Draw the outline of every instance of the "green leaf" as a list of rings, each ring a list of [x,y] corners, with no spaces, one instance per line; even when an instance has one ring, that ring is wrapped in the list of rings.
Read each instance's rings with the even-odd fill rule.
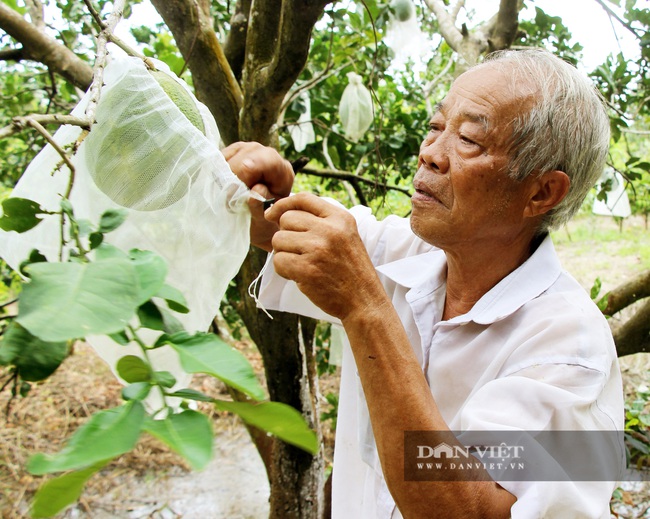
[[[180,313],[188,313],[189,311],[186,300],[182,293],[177,289],[165,283],[158,292],[156,296],[163,299],[167,302],[170,309]]]
[[[147,419],[143,428],[152,435],[165,443],[173,450],[185,458],[195,470],[202,470],[208,464],[212,457],[213,435],[212,429],[209,419],[201,413],[191,410],[186,410],[178,414],[174,414],[162,420]]]
[[[121,329],[121,331],[115,333],[109,334],[108,335],[110,338],[118,344],[123,346],[129,344],[130,340],[125,331]]]
[[[122,390],[122,398],[127,401],[132,400],[136,400],[140,401],[145,399],[148,395],[152,387],[149,382],[136,382],[125,386]]]
[[[181,389],[172,393],[168,394],[168,396],[182,398],[182,399],[199,401],[206,402],[212,402],[215,400],[213,398],[199,391],[188,388],[184,388],[186,389]]]
[[[128,259],[128,255],[122,250],[110,244],[103,242],[95,251],[95,260],[100,261],[108,259],[113,259],[117,258],[122,259]]]
[[[31,200],[17,197],[7,199],[2,202],[3,214],[0,218],[0,228],[6,231],[15,231],[19,233],[25,232],[33,228],[43,220],[35,215],[40,214],[44,214],[44,211],[39,204]]]
[[[133,449],[139,437],[145,414],[142,404],[133,400],[119,407],[99,412],[93,415],[85,424],[78,428],[62,450],[53,455],[35,454],[28,462],[27,469],[31,474],[40,475],[47,473],[78,469],[88,467],[103,460],[110,459],[125,453]]]
[[[160,310],[153,301],[149,300],[139,307],[137,313],[141,326],[149,329],[163,331],[167,331],[165,325],[163,316]]]
[[[103,233],[97,232],[92,232],[89,236],[89,242],[90,250],[96,249],[98,247],[102,244],[104,237]]]
[[[40,381],[50,376],[59,366],[67,356],[69,351],[67,342],[47,342],[38,338],[14,321],[7,328],[0,343],[0,365],[15,365],[21,378],[27,381]]]
[[[63,212],[71,218],[74,218],[74,209],[71,203],[68,199],[64,198],[62,198],[60,202],[60,206]]]
[[[110,460],[104,460],[84,469],[59,476],[48,481],[39,488],[34,497],[30,514],[31,518],[45,518],[54,516],[68,506],[78,500],[81,495],[84,486],[90,477],[107,465]]]
[[[110,232],[116,229],[126,220],[128,213],[127,209],[122,209],[114,208],[106,211],[101,215],[99,225],[99,232],[104,233]]]
[[[139,290],[139,303],[143,304],[157,294],[164,284],[165,278],[167,274],[167,266],[164,259],[153,252],[134,249],[129,251],[129,255],[135,267],[137,273]]]
[[[600,292],[602,285],[602,283],[600,277],[597,277],[595,280],[593,285],[590,291],[590,298],[594,301]]]
[[[92,334],[108,334],[121,331],[135,314],[138,303],[139,288],[135,268],[129,260],[113,259],[90,263],[39,263],[26,267],[32,280],[24,285],[20,298],[20,314],[17,321],[33,334],[44,340],[57,341],[83,337]]]
[[[147,382],[151,380],[152,376],[151,368],[144,360],[137,356],[133,355],[126,355],[119,359],[116,365],[117,372],[121,378],[125,380],[127,383],[142,382]]]
[[[233,402],[216,400],[215,405],[218,409],[235,413],[243,419],[248,424],[271,433],[280,439],[313,454],[319,451],[319,445],[317,436],[307,425],[299,412],[292,407],[278,402],[263,402],[259,403]]]
[[[167,371],[155,371],[152,378],[154,382],[165,388],[169,388],[173,387],[176,383],[176,379],[171,372]]]
[[[162,342],[170,345],[178,352],[183,369],[189,373],[203,373],[211,375],[257,400],[265,399],[265,392],[259,383],[251,366],[245,357],[214,334],[202,333],[190,335],[184,331],[170,336],[164,336]]]

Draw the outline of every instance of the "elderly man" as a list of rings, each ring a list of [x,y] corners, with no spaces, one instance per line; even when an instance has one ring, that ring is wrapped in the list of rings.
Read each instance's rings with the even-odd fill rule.
[[[307,193],[288,197],[293,178],[290,165],[270,149],[251,143],[236,143],[224,151],[235,173],[262,196],[279,199],[265,214],[258,202],[252,202],[252,243],[273,253],[274,273],[267,274],[261,299],[268,308],[298,312],[342,323],[350,343],[343,366],[334,468],[333,517],[555,518],[608,517],[612,482],[501,481],[485,467],[451,474],[445,481],[415,481],[405,476],[405,439],[411,431],[437,431],[446,441],[445,431],[498,430],[614,430],[622,428],[623,408],[621,382],[615,349],[606,321],[578,283],[562,270],[547,232],[570,219],[602,171],[609,141],[607,114],[592,87],[574,68],[545,51],[501,52],[458,77],[432,117],[419,154],[410,219],[391,216],[378,222],[366,207],[348,210]]]

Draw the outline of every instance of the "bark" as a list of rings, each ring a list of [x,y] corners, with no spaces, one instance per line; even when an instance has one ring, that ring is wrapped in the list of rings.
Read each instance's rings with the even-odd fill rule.
[[[284,0],[279,9],[276,1],[253,2],[249,18],[246,45],[246,56],[242,76],[244,96],[244,102],[240,124],[240,138],[247,140],[252,140],[267,144],[273,143],[275,139],[275,129],[282,103],[287,92],[294,83],[305,65],[309,52],[312,28],[321,15],[329,0]]]
[[[28,22],[19,14],[4,3],[0,2],[0,27],[8,34],[22,45],[22,59],[28,59],[42,63],[55,73],[60,75],[75,86],[85,91],[91,85],[93,73],[91,65],[81,59],[54,38],[39,30],[38,27]]]
[[[248,295],[247,290],[266,260],[266,253],[255,248],[248,256],[237,277],[237,284],[240,294],[240,301],[237,307],[251,337],[260,351],[263,359],[269,393],[272,400],[286,403],[298,409],[321,438],[317,397],[318,393],[314,354],[311,348],[314,324],[290,314],[271,312],[273,319],[257,309],[255,302]],[[323,508],[324,467],[322,455],[314,456],[273,438],[272,446],[258,445],[266,454],[270,453],[270,462],[266,467],[271,485],[270,517],[279,519],[306,518],[320,518]]]
[[[322,13],[327,0],[284,0],[280,7],[278,1],[262,1],[238,0],[232,20],[233,30],[222,47],[216,38],[206,1],[201,2],[198,9],[194,0],[177,0],[173,2],[153,0],[154,5],[172,32],[191,72],[198,99],[206,104],[215,117],[225,143],[241,140],[253,140],[265,144],[273,144],[282,101],[304,67],[309,51],[312,28]],[[301,412],[311,427],[320,435],[317,381],[314,356],[311,349],[314,324],[289,314],[273,313],[273,320],[258,309],[248,294],[248,287],[257,276],[266,259],[266,252],[251,250],[236,279],[240,301],[235,305],[263,359],[270,399],[291,405]],[[323,512],[323,455],[312,456],[299,449],[251,430],[251,435],[264,460],[271,487],[270,505],[272,518],[319,518]]]
[[[252,0],[239,0],[236,5],[233,15],[230,21],[231,28],[224,44],[224,51],[233,73],[239,82],[241,79],[245,57],[246,41],[251,4]]]
[[[603,314],[610,317],[638,300],[648,297],[650,297],[650,270],[647,270],[632,279],[609,292],[598,302],[600,307],[606,300],[606,304],[602,310]]]
[[[619,357],[642,352],[650,352],[650,300],[646,300],[633,316],[614,332],[614,339]]]
[[[221,45],[213,28],[213,20],[209,13],[209,3],[205,0],[152,0],[152,3],[173,34],[178,47],[186,62],[191,73],[197,98],[207,106],[217,122],[224,143],[228,144],[238,140],[239,115],[243,99],[240,87],[229,65]]]
[[[621,324],[612,328],[618,356],[650,351],[650,300],[645,300],[632,316]],[[609,292],[597,302],[605,316],[612,316],[624,309],[637,302],[650,297],[650,269],[643,272]]]
[[[510,48],[516,37],[518,32],[518,14],[522,7],[520,0],[501,0],[498,13],[492,24],[489,24],[489,35],[488,40],[489,52]]]
[[[453,50],[459,54],[465,63],[459,68],[462,70],[477,63],[481,55],[489,51],[504,49],[509,47],[515,39],[518,28],[518,14],[523,6],[521,0],[501,0],[498,12],[492,19],[472,30],[463,25],[460,29],[456,27],[457,15],[462,2],[457,2],[449,11],[441,0],[424,0],[436,17],[441,35]]]

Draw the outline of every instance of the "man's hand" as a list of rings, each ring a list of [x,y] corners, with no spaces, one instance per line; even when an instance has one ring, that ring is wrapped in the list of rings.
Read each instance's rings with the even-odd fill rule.
[[[311,194],[301,193],[278,202],[266,211],[266,218],[279,226],[279,231],[273,236],[274,264],[276,272],[281,276],[295,281],[300,290],[315,304],[325,312],[342,320],[357,312],[363,312],[369,305],[385,303],[386,295],[358,233],[355,218],[346,211]]]
[[[237,142],[221,150],[235,175],[251,189],[266,199],[278,199],[286,197],[290,194],[294,178],[293,170],[290,163],[281,157],[275,149],[253,142]],[[277,230],[277,226],[268,222],[264,217],[263,210],[263,203],[258,200],[251,198],[249,204],[252,217],[251,226],[251,243],[268,251],[271,251],[271,238]]]

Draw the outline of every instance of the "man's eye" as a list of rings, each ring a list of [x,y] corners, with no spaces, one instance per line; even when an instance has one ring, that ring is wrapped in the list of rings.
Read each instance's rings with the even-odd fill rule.
[[[477,145],[477,143],[471,139],[465,136],[461,135],[461,141],[466,144],[471,145]]]

